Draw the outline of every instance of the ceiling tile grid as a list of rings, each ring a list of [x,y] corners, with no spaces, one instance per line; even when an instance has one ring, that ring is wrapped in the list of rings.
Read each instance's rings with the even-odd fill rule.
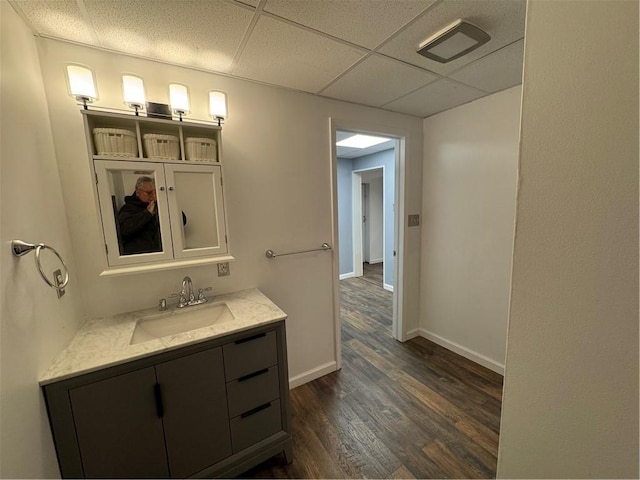
[[[233,70],[233,75],[292,88],[307,92],[316,93],[341,73],[366,55],[366,50],[356,48],[269,17],[261,16],[252,32],[244,49]]]
[[[264,11],[292,21],[354,44],[371,49],[375,48],[390,36],[437,0],[315,0],[310,1],[290,0],[266,0]]]
[[[403,111],[421,117],[427,117],[440,112],[485,96],[486,92],[444,78],[427,85],[401,98],[383,106],[386,109]]]
[[[216,8],[212,10],[210,0],[190,0],[186,2],[178,0],[83,0],[97,32],[105,47],[117,50],[133,51],[143,49],[136,54],[176,63],[227,73],[253,15],[253,11],[225,2],[216,2]]]
[[[113,51],[200,69],[351,102],[423,117],[521,83],[525,0],[8,0],[37,35],[109,49]],[[491,35],[491,41],[463,57],[444,65],[416,54],[418,43],[459,18],[475,23]]]
[[[471,86],[478,88],[491,93],[497,92],[522,83],[522,68],[523,60],[524,40],[520,40],[476,61],[449,75],[449,77]]]
[[[88,24],[77,4],[74,0],[12,0],[11,4],[18,13],[28,20],[32,29],[41,34],[90,45],[95,45],[95,35],[90,24]]]
[[[387,103],[428,83],[436,80],[438,76],[417,68],[378,55],[374,55],[367,58],[349,71],[343,76],[319,93],[334,98],[378,107]]]
[[[525,0],[447,0],[439,3],[432,8],[425,14],[378,50],[382,53],[445,76],[449,73],[500,48],[524,37],[524,28]],[[417,53],[418,46],[421,42],[457,19],[464,19],[484,30],[491,36],[491,40],[476,50],[460,58],[444,64],[428,59]]]

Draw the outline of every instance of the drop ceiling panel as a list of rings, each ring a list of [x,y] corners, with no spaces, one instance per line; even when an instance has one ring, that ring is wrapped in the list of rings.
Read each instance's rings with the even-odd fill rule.
[[[464,103],[484,92],[498,91],[519,83],[522,69],[522,41],[524,30],[525,0],[8,0],[37,34],[114,51],[230,75],[409,114],[424,116]],[[484,28],[493,37],[490,42],[476,51],[448,64],[440,64],[418,55],[415,51],[420,41],[458,18],[463,18]],[[446,82],[434,77],[449,76],[456,81]],[[431,92],[426,100],[418,94],[423,91]],[[421,86],[434,84],[432,90]]]
[[[522,71],[524,40],[520,40],[465,67],[449,76],[449,77],[474,87],[490,92],[496,92],[522,83]]]
[[[268,12],[344,40],[370,49],[374,48],[433,3],[436,0],[360,0],[356,1],[334,0],[311,1],[291,0],[267,0],[264,11]]]
[[[366,52],[289,24],[269,17],[261,16],[256,25],[233,71],[234,75],[309,92],[315,93],[364,56]]]
[[[437,79],[438,77],[423,70],[380,56],[375,55],[366,59],[320,93],[329,97],[375,106],[380,106]]]
[[[61,38],[90,45],[96,45],[93,32],[90,26],[86,22],[79,8],[74,0],[45,0],[39,1],[27,0],[13,3],[24,15],[29,21],[33,29],[40,34]]]
[[[260,0],[234,0],[236,3],[240,3],[254,7],[254,8],[257,7],[260,2]]]
[[[437,4],[406,29],[378,50],[382,53],[440,74],[445,75],[471,62],[524,37],[525,0],[448,0]],[[420,43],[459,18],[469,21],[488,33],[491,37],[490,41],[469,54],[447,63],[440,63],[426,58],[416,52]]]
[[[430,84],[398,100],[386,105],[383,107],[391,110],[404,112],[422,117],[426,117],[482,97],[487,94],[483,91],[445,79],[441,79]]]
[[[132,1],[110,0],[84,0],[88,12],[105,47],[137,54],[156,59],[228,73],[236,51],[254,13],[245,7],[223,2],[215,2],[215,9],[209,0],[191,0],[187,2],[176,0],[140,0]]]

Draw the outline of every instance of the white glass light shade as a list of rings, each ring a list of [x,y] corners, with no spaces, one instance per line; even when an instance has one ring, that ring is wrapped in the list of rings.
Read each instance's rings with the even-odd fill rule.
[[[134,75],[122,75],[124,103],[130,107],[144,108],[146,100],[145,96],[144,83],[142,78]]]
[[[228,119],[228,113],[226,93],[219,91],[210,91],[209,94],[210,111],[210,115],[215,119]]]
[[[171,109],[176,113],[185,114],[189,113],[190,111],[189,94],[188,87],[184,85],[176,83],[171,83],[173,84],[169,84],[169,92]]]
[[[92,102],[98,99],[97,91],[91,69],[83,66],[70,64],[71,65],[67,65],[67,73],[69,90],[69,94],[74,97],[79,101]]]

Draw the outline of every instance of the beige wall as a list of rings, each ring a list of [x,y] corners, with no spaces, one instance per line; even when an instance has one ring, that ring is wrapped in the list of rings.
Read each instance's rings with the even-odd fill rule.
[[[0,123],[1,165],[0,172],[1,184],[0,283],[1,287],[0,350],[0,478],[51,478],[59,475],[46,413],[38,384],[38,378],[75,332],[82,318],[79,278],[70,241],[37,51],[33,36],[6,1],[1,1],[1,104]],[[44,283],[35,269],[33,253],[21,258],[12,257],[9,246],[12,239],[21,239],[30,243],[43,242],[54,246],[67,262],[71,273],[66,295],[58,300],[55,291]],[[44,268],[59,267],[45,251],[42,256]]]
[[[499,373],[504,372],[504,363],[515,206],[516,176],[518,156],[521,86],[507,90],[425,119],[424,124],[423,209],[420,320],[420,334]]]
[[[416,118],[348,104],[197,71],[41,38],[38,42],[74,253],[78,261],[85,308],[89,316],[105,315],[157,305],[158,299],[178,290],[183,275],[189,274],[197,287],[212,286],[217,293],[253,287],[259,287],[289,315],[287,327],[290,376],[296,385],[336,368],[333,293],[333,251],[268,260],[265,256],[266,249],[283,252],[319,247],[322,242],[334,243],[331,199],[332,177],[330,154],[330,118],[340,125],[368,128],[374,115],[380,131],[402,132],[407,138],[406,188],[404,192],[408,211],[419,211],[422,152],[422,121]],[[100,97],[97,107],[123,108],[120,83],[121,72],[133,72],[144,77],[148,100],[167,103],[168,83],[176,81],[190,85],[192,112],[190,118],[208,120],[207,91],[214,88],[228,92],[230,116],[223,129],[223,159],[230,242],[235,261],[231,263],[231,277],[218,278],[215,265],[128,276],[99,277],[105,265],[79,107],[66,92],[64,69],[66,61],[90,65],[95,71]],[[410,228],[405,235],[405,283],[410,286],[404,304],[407,328],[417,328],[418,295],[420,232]]]
[[[501,478],[638,478],[638,153],[638,3],[634,1],[553,2],[536,0],[529,3],[526,31],[520,170],[514,259],[498,474]]]

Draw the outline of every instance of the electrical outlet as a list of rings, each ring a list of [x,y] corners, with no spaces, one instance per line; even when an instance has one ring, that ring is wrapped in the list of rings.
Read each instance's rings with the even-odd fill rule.
[[[222,263],[218,263],[217,265],[218,271],[218,275],[219,277],[223,276],[227,276],[230,275],[229,263],[228,262],[224,262]]]
[[[408,226],[410,227],[415,226],[419,226],[420,224],[420,215],[418,214],[411,214],[413,215],[408,215]]]

